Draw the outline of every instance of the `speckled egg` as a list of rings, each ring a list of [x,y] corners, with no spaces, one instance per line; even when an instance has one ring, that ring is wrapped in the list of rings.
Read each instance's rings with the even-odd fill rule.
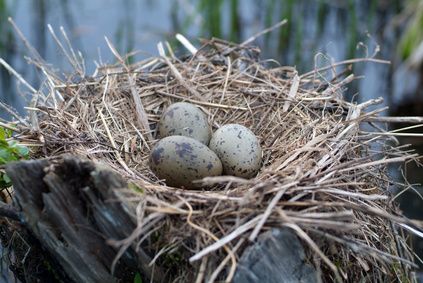
[[[151,151],[149,160],[151,169],[159,179],[165,179],[166,185],[177,187],[183,187],[190,190],[199,186],[191,182],[210,176],[217,176],[222,174],[222,165],[217,155],[205,145],[195,139],[183,136],[170,136],[164,138],[157,143]]]
[[[162,115],[158,125],[158,134],[160,139],[168,136],[179,135],[193,138],[208,146],[211,134],[211,129],[208,123],[207,117],[203,111],[193,104],[183,102],[179,102],[171,105],[166,109]]]
[[[250,129],[238,124],[227,124],[218,129],[212,136],[209,146],[218,156],[222,162],[224,174],[246,178],[252,178],[257,174],[261,166],[262,152],[258,139]]]

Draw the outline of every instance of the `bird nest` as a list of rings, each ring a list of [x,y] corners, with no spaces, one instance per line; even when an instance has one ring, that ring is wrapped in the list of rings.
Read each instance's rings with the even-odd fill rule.
[[[29,116],[13,125],[20,132],[14,137],[31,148],[31,158],[51,157],[71,153],[109,166],[127,180],[130,190],[122,200],[138,220],[137,227],[127,238],[111,242],[119,253],[132,246],[142,247],[152,258],[151,264],[167,272],[167,281],[201,282],[205,280],[230,282],[234,275],[242,252],[257,239],[260,234],[275,227],[289,227],[301,240],[306,251],[307,261],[319,271],[324,281],[341,281],[358,282],[364,278],[382,281],[396,281],[397,277],[410,276],[413,256],[407,245],[403,229],[416,227],[416,223],[403,217],[392,199],[393,188],[403,186],[388,176],[387,165],[416,159],[416,155],[397,146],[391,134],[383,129],[378,114],[383,110],[368,110],[382,101],[378,99],[358,103],[348,101],[344,94],[347,87],[356,77],[350,72],[350,64],[362,61],[378,61],[374,59],[352,60],[321,68],[301,75],[292,67],[283,67],[271,61],[259,61],[259,50],[243,44],[237,45],[214,39],[207,42],[198,50],[184,40],[185,46],[191,51],[190,55],[176,57],[170,48],[166,49],[159,45],[160,56],[129,65],[108,43],[119,64],[98,67],[93,76],[84,77],[84,60],[64,43],[63,48],[75,71],[63,78],[37,57],[32,61],[41,69],[45,79],[40,91],[35,92],[29,109]],[[202,180],[203,189],[191,190],[169,187],[150,170],[148,160],[150,150],[156,142],[156,127],[162,112],[170,104],[179,101],[192,102],[205,112],[214,131],[224,124],[239,123],[251,129],[259,139],[263,152],[262,167],[255,178],[246,179],[230,176],[209,177]]]

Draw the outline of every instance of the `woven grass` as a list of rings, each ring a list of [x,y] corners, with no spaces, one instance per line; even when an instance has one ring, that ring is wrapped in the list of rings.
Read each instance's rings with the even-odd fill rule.
[[[207,42],[198,50],[182,39],[191,54],[184,57],[175,57],[172,50],[159,45],[160,56],[130,65],[108,43],[118,62],[112,66],[99,66],[93,76],[85,77],[83,58],[74,52],[67,39],[60,44],[75,71],[63,78],[32,51],[33,63],[41,70],[45,80],[39,92],[34,89],[28,117],[6,125],[17,132],[16,139],[32,148],[32,158],[52,157],[65,153],[75,154],[110,166],[128,180],[132,189],[122,200],[138,218],[138,227],[129,238],[109,241],[121,252],[130,246],[141,246],[154,258],[152,263],[166,272],[170,282],[231,281],[242,251],[256,239],[259,234],[274,227],[289,226],[303,241],[309,260],[322,274],[324,281],[358,282],[364,280],[385,282],[410,279],[414,256],[407,245],[404,229],[418,228],[420,224],[402,216],[392,199],[393,188],[405,188],[403,184],[394,181],[387,172],[387,164],[417,161],[417,155],[406,147],[396,145],[394,133],[385,131],[379,121],[387,120],[377,115],[384,109],[368,110],[383,101],[379,99],[358,103],[345,100],[345,90],[355,77],[350,71],[349,65],[363,61],[378,63],[376,59],[359,59],[342,62],[301,75],[292,67],[281,67],[273,62],[257,60],[258,50],[244,44],[236,45],[215,39]],[[163,110],[172,103],[185,100],[197,105],[206,113],[214,130],[227,123],[239,123],[251,129],[260,140],[263,151],[263,164],[257,176],[248,180],[227,175],[203,179],[204,190],[185,190],[166,186],[164,180],[158,180],[149,168],[148,155],[156,140],[156,125]]]

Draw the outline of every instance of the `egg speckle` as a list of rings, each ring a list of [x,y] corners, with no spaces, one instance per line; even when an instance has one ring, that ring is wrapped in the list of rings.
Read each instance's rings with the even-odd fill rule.
[[[246,178],[252,178],[257,174],[260,168],[262,157],[262,151],[258,140],[252,131],[242,125],[234,124],[227,124],[218,129],[212,136],[209,146],[211,150],[215,152],[222,162],[224,174],[229,175]]]
[[[206,114],[193,104],[183,102],[179,102],[171,105],[164,111],[158,124],[158,135],[160,139],[168,136],[179,135],[193,138],[208,146],[211,134],[211,129],[208,123]]]
[[[177,187],[183,187],[189,189],[199,187],[191,181],[202,179],[209,176],[217,176],[222,174],[222,165],[217,155],[206,146],[195,139],[183,136],[170,136],[164,138],[158,142],[151,151],[149,160],[151,169],[159,179],[165,179],[166,185]]]

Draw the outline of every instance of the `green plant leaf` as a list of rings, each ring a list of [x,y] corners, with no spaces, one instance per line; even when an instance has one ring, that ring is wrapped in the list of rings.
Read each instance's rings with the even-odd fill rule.
[[[16,149],[18,153],[21,157],[26,157],[24,158],[28,157],[29,153],[29,149],[26,147],[24,146],[18,145],[17,144]]]
[[[137,272],[135,275],[134,279],[134,283],[142,283],[142,279],[140,273]]]
[[[6,139],[11,137],[13,133],[14,132],[10,130],[2,127],[0,127],[0,141],[6,142]]]
[[[5,141],[6,137],[6,133],[4,128],[0,127],[0,140]]]
[[[409,1],[407,5],[408,5],[407,9],[414,12],[408,19],[408,23],[403,32],[397,48],[402,59],[405,60],[410,57],[417,48],[423,39],[423,35],[421,31],[423,27],[423,2],[419,1]]]
[[[7,175],[6,173],[0,172],[0,192],[3,189],[7,188],[13,185],[12,184],[12,183],[10,179]]]
[[[3,176],[3,180],[7,183],[11,183],[11,180],[8,175],[4,173]]]
[[[17,141],[11,140],[13,141],[7,141],[7,139],[12,137],[13,132],[11,130],[0,127],[0,164],[5,164],[12,161],[16,161],[20,159],[25,158],[25,159],[29,157],[29,149],[25,146],[20,145]]]
[[[5,164],[11,161],[15,161],[19,159],[13,154],[13,150],[12,150],[9,148],[0,148],[0,164]]]
[[[2,191],[4,189],[9,187],[9,185],[2,179],[0,179],[0,191]]]

